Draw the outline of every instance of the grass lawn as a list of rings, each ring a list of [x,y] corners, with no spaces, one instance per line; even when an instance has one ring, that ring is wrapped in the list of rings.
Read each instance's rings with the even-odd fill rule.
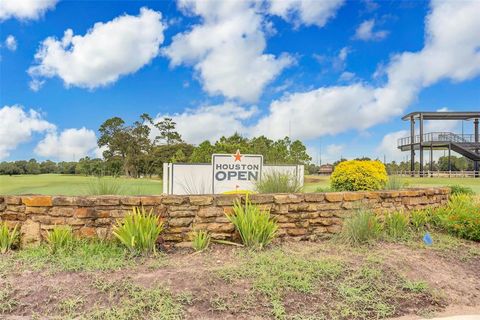
[[[437,178],[401,177],[400,179],[410,187],[426,187],[443,186],[460,185],[472,188],[477,194],[480,194],[480,178],[477,179],[473,178]],[[321,176],[316,176],[310,175],[305,177],[305,183],[304,192],[314,192],[318,188],[329,188],[329,177]]]
[[[441,234],[433,234],[434,245],[426,248],[418,237],[401,243],[379,242],[368,246],[354,247],[332,240],[324,240],[320,242],[289,242],[277,243],[262,251],[251,251],[234,246],[214,245],[205,252],[194,254],[192,249],[171,249],[150,257],[130,257],[120,246],[106,242],[80,243],[67,250],[61,250],[53,253],[45,246],[20,250],[1,256],[0,263],[0,319],[30,318],[35,319],[130,319],[378,319],[405,316],[409,319],[414,315],[429,316],[441,314],[448,306],[467,314],[466,304],[478,312],[480,305],[480,288],[478,284],[478,268],[480,264],[480,245]]]
[[[89,186],[94,183],[99,178],[74,175],[46,174],[40,175],[22,175],[12,176],[0,175],[0,194],[5,195],[28,194],[65,195],[84,195],[89,193]],[[127,195],[148,195],[161,194],[163,185],[161,180],[157,179],[139,179],[117,178],[115,179],[120,186],[120,193]]]
[[[97,178],[74,175],[45,174],[41,175],[26,175],[10,176],[0,175],[0,194],[6,195],[25,194],[69,195],[84,195],[89,193],[89,185],[95,182]],[[162,193],[162,181],[159,179],[142,179],[118,178],[115,179],[121,188],[120,193],[127,195],[153,195]],[[411,187],[419,187],[423,186],[428,187],[438,186],[459,185],[470,187],[478,194],[480,194],[480,179],[466,178],[415,178],[405,177],[401,179]],[[329,176],[316,176],[310,175],[305,177],[304,192],[314,192],[319,188],[329,188]]]

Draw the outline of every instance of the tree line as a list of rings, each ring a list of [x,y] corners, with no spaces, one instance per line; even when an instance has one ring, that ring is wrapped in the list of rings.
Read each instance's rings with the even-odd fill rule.
[[[49,160],[38,163],[34,158],[29,161],[0,162],[0,174],[29,174],[54,173],[92,175],[122,175],[136,178],[144,176],[162,175],[163,163],[173,162],[202,163],[210,163],[212,154],[217,153],[234,153],[238,149],[245,154],[262,154],[266,164],[308,164],[311,160],[303,143],[299,140],[292,141],[289,137],[273,140],[263,136],[251,138],[244,137],[237,133],[227,137],[223,136],[213,143],[207,140],[204,141],[197,146],[185,142],[176,130],[176,123],[170,118],[166,118],[156,121],[147,114],[141,114],[140,119],[128,125],[121,117],[113,117],[103,122],[99,129],[98,145],[103,151],[103,159],[85,157],[76,162],[54,162]]]

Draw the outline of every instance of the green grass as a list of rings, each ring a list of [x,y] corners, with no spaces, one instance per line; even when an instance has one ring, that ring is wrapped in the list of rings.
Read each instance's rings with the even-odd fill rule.
[[[412,177],[399,177],[398,181],[408,186],[406,187],[429,187],[446,186],[459,185],[471,188],[476,194],[480,194],[480,178],[477,179],[473,178],[438,178],[436,177],[432,178],[424,177],[426,178]],[[304,190],[304,192],[314,192],[318,188],[329,188],[329,176],[306,176]]]
[[[0,175],[0,195],[7,195],[32,194],[59,195],[85,195],[89,193],[89,186],[99,178],[93,177],[88,177],[77,175],[45,174],[40,175],[22,175],[12,176]],[[157,179],[134,179],[121,177],[116,179],[121,183],[122,187],[121,193],[127,195],[148,195],[161,194],[163,185],[161,180]]]
[[[99,241],[77,240],[68,248],[59,248],[54,254],[47,245],[42,245],[38,247],[27,248],[16,252],[9,256],[5,265],[0,265],[0,273],[9,269],[13,269],[22,266],[26,269],[33,269],[40,270],[47,269],[53,272],[62,271],[102,271],[115,270],[133,265],[135,261],[129,258],[125,250],[117,244]]]

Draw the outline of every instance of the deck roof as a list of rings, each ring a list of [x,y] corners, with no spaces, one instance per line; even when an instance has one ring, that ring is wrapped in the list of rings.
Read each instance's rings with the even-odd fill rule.
[[[476,119],[480,119],[480,111],[453,112],[429,112],[415,111],[417,112],[412,112],[402,117],[402,120],[406,121],[411,119],[411,117],[416,119],[420,118],[420,115],[423,115],[423,120],[463,120]]]

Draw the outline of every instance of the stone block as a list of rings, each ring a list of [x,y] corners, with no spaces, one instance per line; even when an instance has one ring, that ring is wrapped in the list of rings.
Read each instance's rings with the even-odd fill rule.
[[[40,243],[41,239],[40,227],[40,223],[32,221],[33,220],[26,220],[22,225],[20,229],[20,235],[21,247],[26,247],[30,245],[37,245]]]
[[[224,209],[220,207],[203,207],[199,209],[198,213],[198,217],[212,217],[223,216],[224,214]]]
[[[162,197],[161,204],[179,205],[184,203],[187,202],[188,198],[187,196],[176,196],[170,195]]]
[[[96,216],[96,212],[94,208],[86,207],[82,207],[84,208],[76,208],[73,213],[74,217],[79,218],[95,218]]]
[[[75,197],[67,196],[53,196],[52,198],[52,202],[53,206],[68,206],[75,205],[75,201],[76,201]]]
[[[82,207],[94,206],[96,203],[96,197],[75,197],[75,205]]]
[[[328,218],[318,217],[320,218],[312,219],[311,218],[310,223],[315,225],[319,225],[328,226],[334,224],[334,220],[333,222],[332,218]]]
[[[236,195],[234,194],[230,195],[224,194],[226,195],[216,195],[215,198],[215,204],[218,206],[229,206],[233,205],[235,201],[241,201],[244,197],[241,195]]]
[[[25,213],[28,214],[46,214],[52,208],[48,207],[31,207],[27,206],[25,209]]]
[[[141,205],[146,206],[153,206],[161,204],[163,200],[163,197],[161,196],[144,196],[140,197],[141,201]]]
[[[19,196],[5,196],[4,198],[4,202],[9,205],[18,205],[22,204],[22,198]]]
[[[336,193],[325,193],[325,199],[329,202],[341,202],[343,199],[343,193],[339,193],[335,192]]]
[[[300,236],[305,235],[307,234],[307,230],[303,228],[292,228],[290,229],[286,229],[286,233],[290,236]]]
[[[325,193],[307,193],[304,195],[305,201],[310,202],[323,202],[325,199]]]
[[[302,202],[304,200],[304,196],[300,194],[276,194],[272,197],[274,197],[274,202],[277,204],[289,204]]]
[[[120,203],[120,204],[130,206],[140,206],[141,202],[141,197],[129,196],[119,197]]]
[[[343,199],[346,201],[355,201],[364,199],[365,195],[365,193],[361,192],[345,192],[343,195]]]
[[[304,203],[300,203],[288,204],[288,211],[291,212],[305,211],[306,210],[309,208],[309,205],[310,204],[302,202]]]
[[[23,196],[22,199],[22,203],[30,207],[49,207],[53,206],[52,197],[50,196]]]
[[[88,238],[92,238],[97,236],[97,233],[96,228],[90,227],[81,227],[79,231],[79,235],[82,237]]]
[[[341,232],[342,228],[342,226],[340,225],[331,225],[326,227],[328,232],[331,233],[335,233],[333,234]]]
[[[196,213],[195,211],[172,211],[174,212],[169,212],[168,216],[173,218],[190,217],[194,217]]]
[[[189,196],[189,201],[191,205],[203,206],[204,205],[210,205],[212,204],[214,199],[213,196],[200,195],[196,195],[194,196]]]
[[[253,195],[249,195],[249,200],[251,200],[251,202],[255,204],[259,204],[272,203],[274,200],[274,195],[270,194],[251,194]]]
[[[95,203],[95,205],[102,206],[111,206],[120,205],[120,200],[118,196],[97,196],[94,201]]]
[[[170,227],[184,227],[188,226],[193,222],[193,218],[173,218],[175,219],[170,219],[168,223]]]
[[[208,223],[207,229],[208,231],[220,233],[229,232],[233,232],[235,229],[234,225],[230,223],[210,223],[209,225]]]

